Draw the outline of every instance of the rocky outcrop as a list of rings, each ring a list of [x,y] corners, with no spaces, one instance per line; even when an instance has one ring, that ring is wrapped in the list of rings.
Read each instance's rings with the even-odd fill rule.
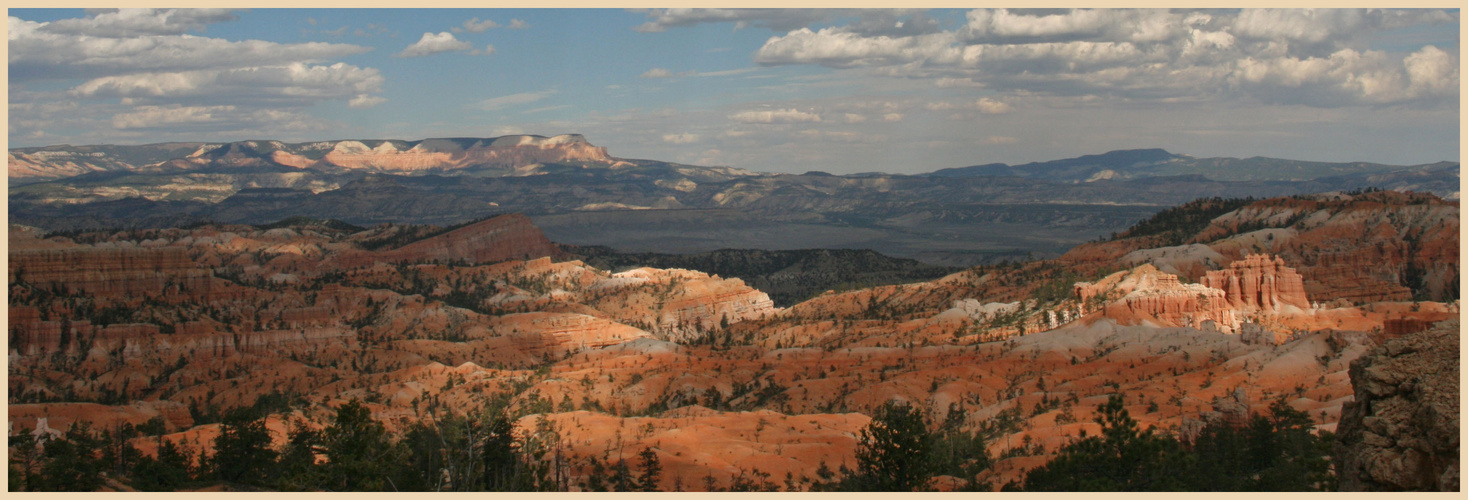
[[[589,294],[600,296],[591,303],[624,322],[643,324],[661,339],[683,342],[695,340],[712,330],[743,321],[763,318],[778,312],[768,295],[746,285],[740,278],[726,279],[692,270],[640,268],[614,274],[608,279],[588,287]]]
[[[495,325],[498,331],[508,333],[517,347],[534,355],[562,355],[568,352],[600,348],[651,336],[642,330],[602,319],[580,314],[568,314],[536,312],[503,316]]]
[[[1251,311],[1278,311],[1283,306],[1292,306],[1303,310],[1311,307],[1306,296],[1302,278],[1294,269],[1287,267],[1281,258],[1254,253],[1242,260],[1233,262],[1228,269],[1208,272],[1199,282],[1203,285],[1224,291],[1227,303],[1233,308]]]
[[[1095,283],[1084,282],[1075,284],[1074,293],[1081,306],[1081,314],[1088,314],[1099,306],[1102,316],[1126,325],[1148,322],[1162,326],[1179,326],[1203,328],[1206,323],[1217,329],[1231,333],[1239,327],[1240,319],[1226,299],[1225,291],[1199,284],[1182,284],[1176,275],[1161,272],[1148,263],[1132,270],[1115,273]]]
[[[1430,330],[1391,340],[1367,353],[1351,365],[1350,374],[1355,400],[1345,405],[1338,429],[1337,470],[1342,491],[1459,491],[1460,418],[1459,414],[1460,368],[1459,322],[1455,320],[1441,323]]]

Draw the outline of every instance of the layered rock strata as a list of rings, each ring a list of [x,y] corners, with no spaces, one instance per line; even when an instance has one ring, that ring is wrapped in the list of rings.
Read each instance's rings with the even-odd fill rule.
[[[1306,295],[1302,278],[1294,269],[1287,267],[1281,258],[1260,254],[1252,254],[1242,260],[1231,263],[1228,269],[1208,272],[1199,282],[1203,285],[1224,291],[1229,306],[1239,310],[1278,312],[1283,306],[1292,306],[1303,310],[1311,307]]]

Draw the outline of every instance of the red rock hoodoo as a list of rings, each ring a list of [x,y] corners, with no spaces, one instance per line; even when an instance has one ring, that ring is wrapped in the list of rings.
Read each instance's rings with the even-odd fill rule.
[[[1238,310],[1277,311],[1286,305],[1305,310],[1311,307],[1306,296],[1302,278],[1294,269],[1286,267],[1282,258],[1253,253],[1242,260],[1233,262],[1228,269],[1208,272],[1200,281],[1203,285],[1224,291],[1229,305]]]

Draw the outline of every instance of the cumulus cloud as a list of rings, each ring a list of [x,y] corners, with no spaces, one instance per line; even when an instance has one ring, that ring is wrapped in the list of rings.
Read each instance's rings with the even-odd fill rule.
[[[729,119],[737,122],[762,124],[785,123],[798,123],[821,122],[821,118],[819,114],[792,109],[778,109],[776,110],[753,110],[743,111],[730,115]]]
[[[640,75],[641,78],[669,78],[675,76],[673,73],[666,69],[662,68],[653,68]]]
[[[469,42],[458,40],[451,32],[441,32],[436,34],[432,33],[424,33],[420,39],[397,54],[398,57],[419,57],[444,52],[470,50],[474,47]]]
[[[514,29],[525,29],[529,27],[528,23],[522,20],[518,19],[512,19],[507,28]]]
[[[1456,23],[1458,12],[1441,10],[1323,9],[1180,11],[1145,9],[1075,9],[1036,11],[976,9],[967,13],[965,25],[950,31],[930,31],[917,34],[875,33],[859,22],[812,29],[805,26],[768,39],[753,56],[760,65],[818,65],[841,69],[866,68],[874,74],[906,79],[926,78],[945,88],[971,87],[1061,96],[1094,95],[1142,100],[1164,100],[1248,97],[1270,102],[1324,106],[1375,105],[1456,99],[1457,53],[1428,46],[1410,53],[1390,53],[1367,48],[1368,35],[1385,30],[1430,23]],[[1007,112],[1002,101],[975,110],[991,114]]]
[[[1381,51],[1340,50],[1326,57],[1250,59],[1239,61],[1229,76],[1229,81],[1233,86],[1267,102],[1286,103],[1302,103],[1313,106],[1330,107],[1352,104],[1385,104],[1427,98],[1457,98],[1458,77],[1456,58],[1434,46],[1427,46],[1399,60]]]
[[[538,101],[556,93],[556,90],[547,90],[543,91],[513,94],[484,100],[473,105],[477,108],[488,111],[493,111],[515,106],[526,104]]]
[[[697,134],[683,133],[677,133],[673,134],[667,134],[663,135],[663,141],[666,142],[676,144],[686,144],[695,142],[699,140],[699,136]]]

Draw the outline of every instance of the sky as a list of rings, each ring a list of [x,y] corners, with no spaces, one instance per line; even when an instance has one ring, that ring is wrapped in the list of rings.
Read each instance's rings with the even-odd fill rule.
[[[777,9],[352,9],[156,10],[9,9],[9,147],[271,139],[288,141],[580,134],[615,156],[774,172],[911,173],[997,162],[1017,164],[1134,148],[1158,148],[1198,157],[1272,157],[1319,161],[1365,161],[1404,165],[1459,159],[1459,13],[1456,9],[1364,10],[911,9],[907,10]]]

